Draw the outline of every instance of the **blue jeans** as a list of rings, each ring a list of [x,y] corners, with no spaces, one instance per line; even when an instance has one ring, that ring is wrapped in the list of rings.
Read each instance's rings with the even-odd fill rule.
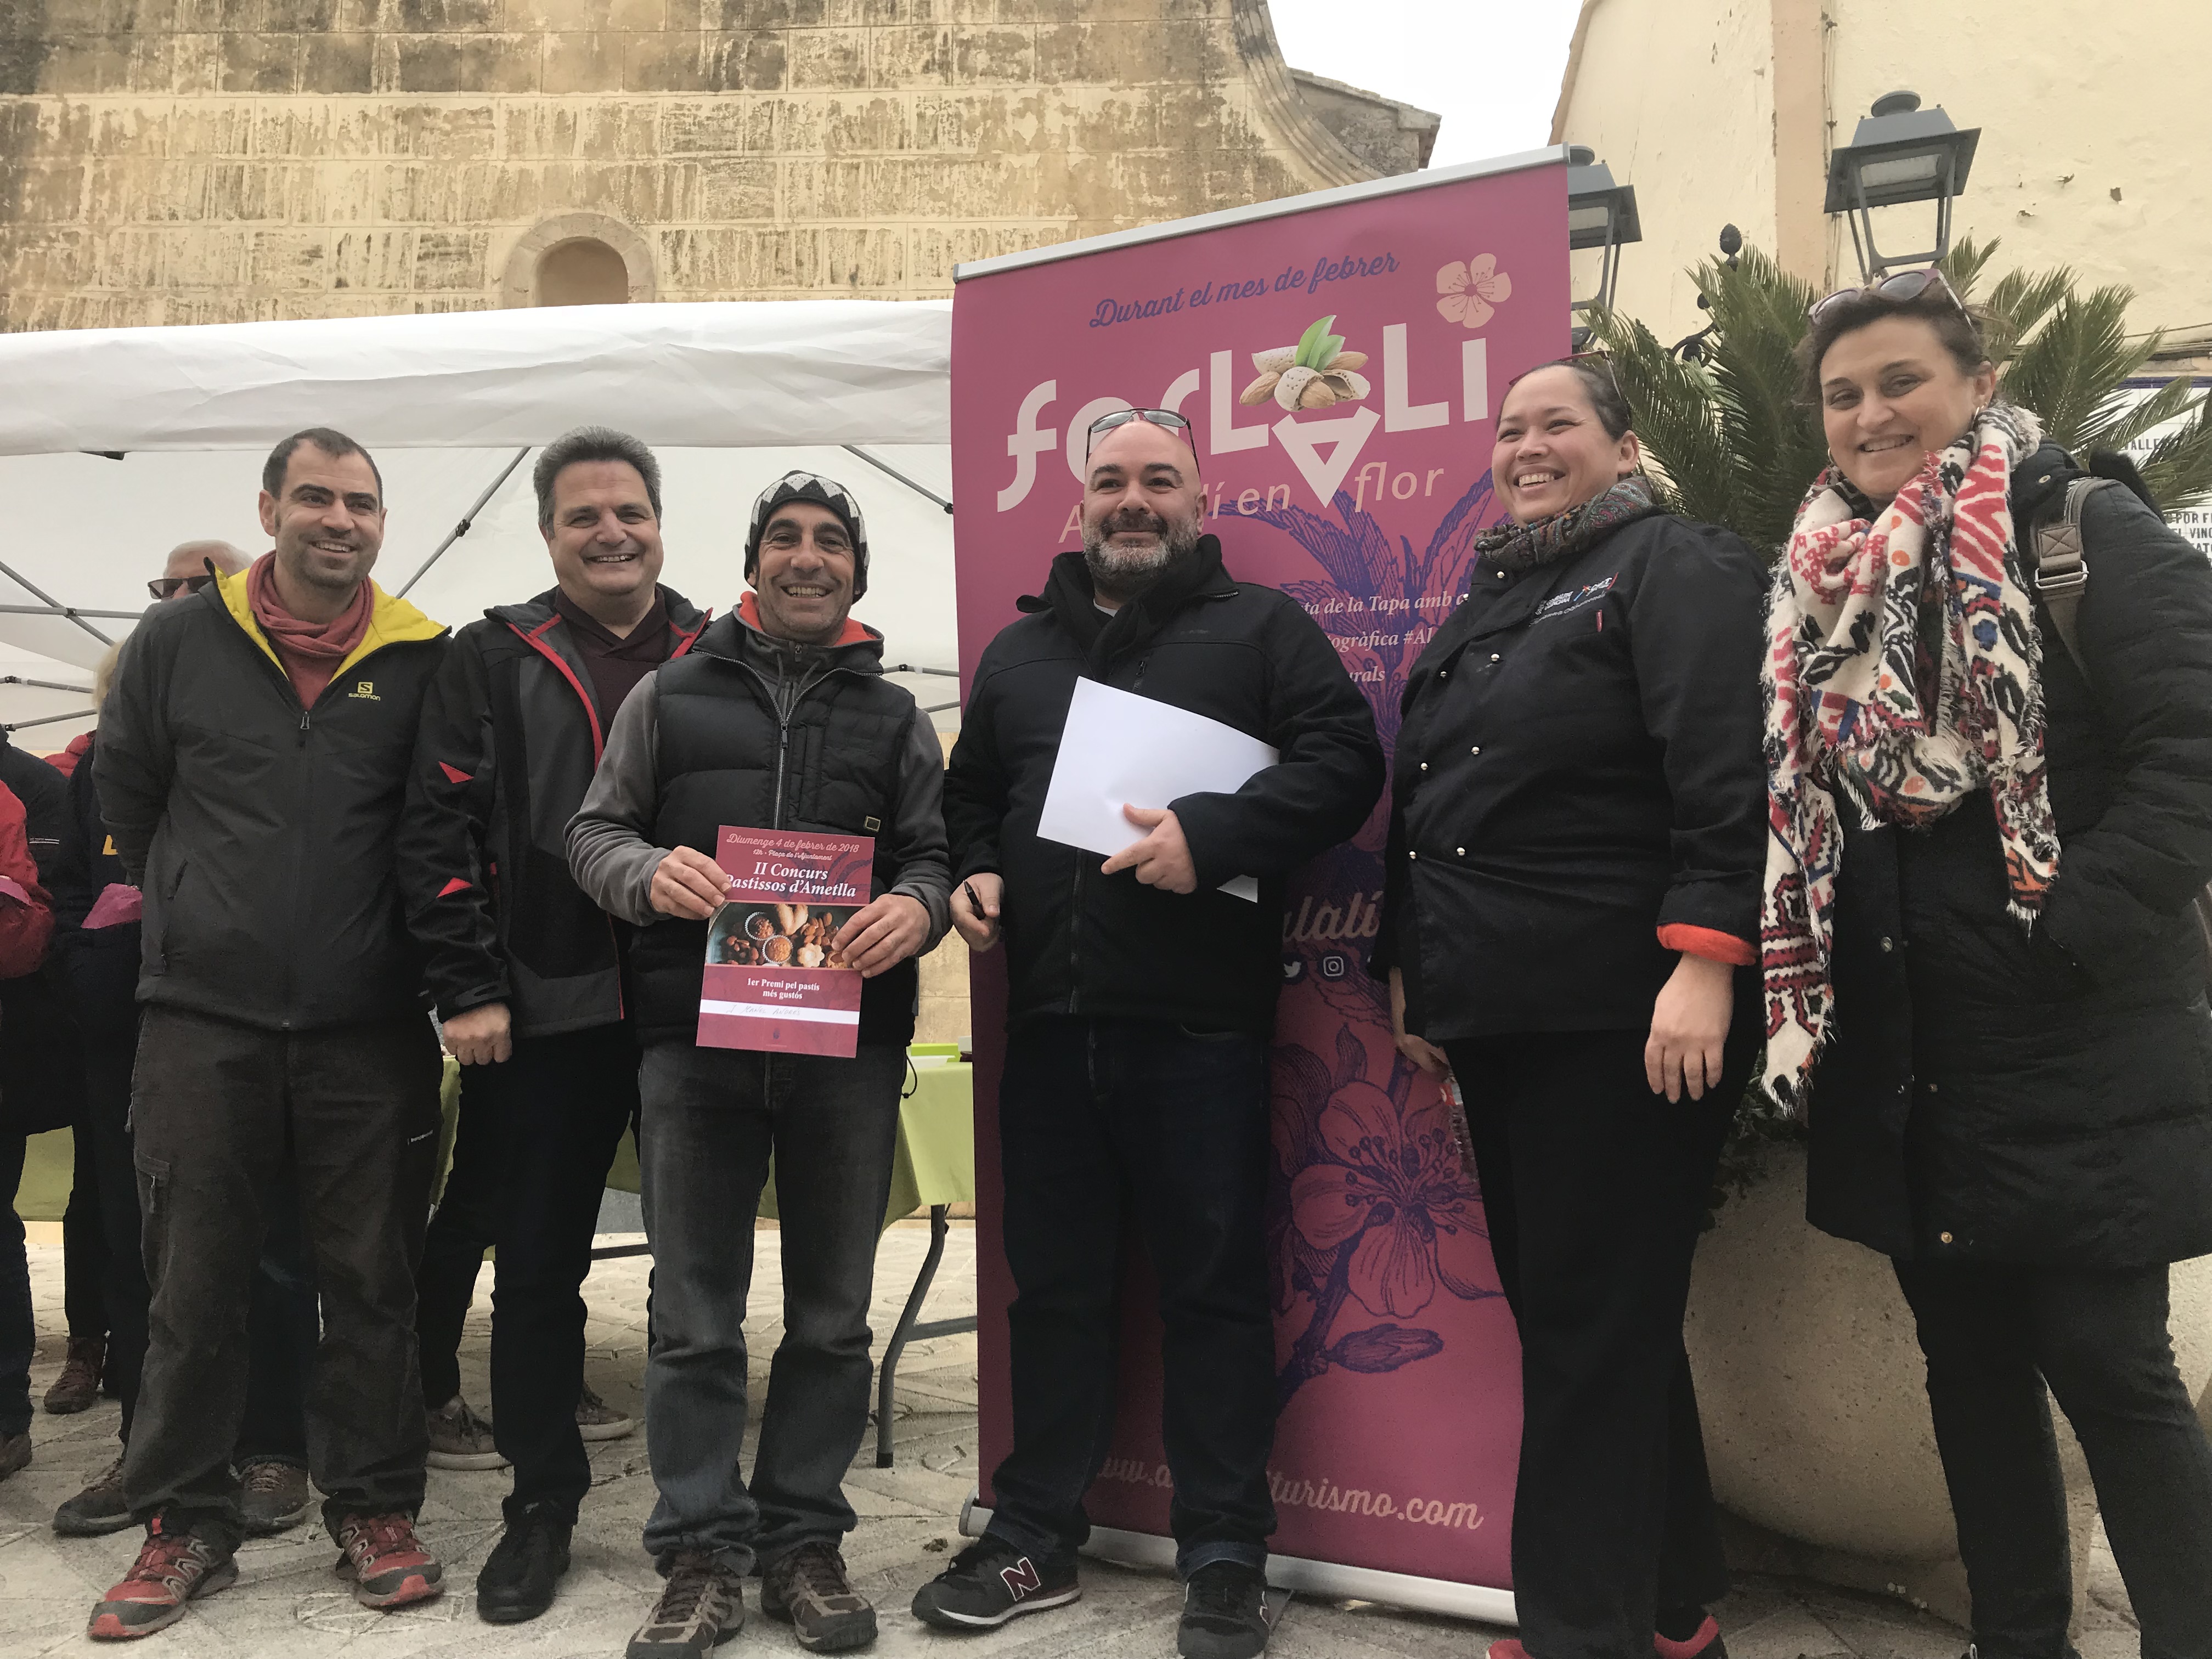
[[[1011,1035],[999,1103],[1005,1249],[1018,1292],[1009,1313],[1013,1447],[993,1474],[993,1535],[1030,1553],[1073,1551],[1089,1537],[1083,1498],[1106,1457],[1114,1425],[1122,1237],[1133,1224],[1155,1267],[1163,1326],[1163,1442],[1175,1489],[1170,1516],[1182,1575],[1221,1559],[1262,1567],[1276,1518],[1266,1476],[1278,1404],[1262,1214],[1271,1158],[1267,1043],[1244,1034],[1199,1035],[1164,1021],[1060,1017],[1028,1021]]]
[[[649,1046],[641,1070],[642,1209],[654,1261],[650,1346],[644,1389],[647,1454],[659,1498],[644,1531],[644,1547],[664,1568],[678,1550],[706,1551],[744,1573],[807,1540],[836,1541],[856,1523],[842,1481],[866,1433],[872,1374],[868,1320],[876,1246],[888,1197],[906,1059],[902,1047],[865,1043],[853,1060],[702,1048],[678,1041]],[[751,1480],[740,1478],[738,1453],[746,1428],[748,1354],[743,1329],[753,1262],[753,1218],[774,1154],[782,1249],[785,1334],[774,1357]]]

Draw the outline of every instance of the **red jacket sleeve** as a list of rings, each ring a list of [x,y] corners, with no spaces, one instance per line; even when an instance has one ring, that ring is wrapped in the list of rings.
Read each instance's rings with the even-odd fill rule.
[[[40,884],[29,847],[25,807],[15,793],[0,785],[0,978],[18,978],[36,971],[44,961],[52,932],[53,918],[48,895]]]

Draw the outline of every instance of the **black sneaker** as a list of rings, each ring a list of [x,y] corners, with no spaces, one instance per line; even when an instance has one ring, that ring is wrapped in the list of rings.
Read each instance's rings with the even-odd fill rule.
[[[1069,1603],[1080,1595],[1074,1554],[1031,1555],[1001,1540],[988,1536],[958,1553],[945,1571],[919,1589],[910,1610],[920,1621],[944,1630],[996,1628],[1016,1616]]]
[[[745,1620],[741,1577],[706,1552],[678,1551],[669,1565],[664,1587],[645,1624],[634,1635],[626,1648],[626,1659],[701,1659],[714,1647],[738,1636]]]
[[[520,1519],[510,1522],[481,1568],[477,1581],[477,1610],[481,1620],[495,1624],[523,1622],[538,1617],[550,1607],[558,1582],[569,1568],[572,1523],[550,1504],[538,1504],[529,1507]]]
[[[63,1536],[100,1536],[124,1530],[132,1523],[131,1511],[124,1499],[121,1476],[123,1460],[119,1455],[112,1464],[97,1474],[78,1492],[58,1507],[52,1522],[53,1531]]]
[[[1254,1659],[1266,1650],[1271,1632],[1264,1602],[1265,1578],[1261,1571],[1236,1561],[1215,1561],[1198,1569],[1186,1582],[1184,1607],[1177,1631],[1177,1652],[1186,1659]]]

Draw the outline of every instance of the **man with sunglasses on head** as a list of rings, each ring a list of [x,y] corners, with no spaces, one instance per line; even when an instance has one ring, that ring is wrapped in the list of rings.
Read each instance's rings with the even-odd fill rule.
[[[1321,628],[1285,593],[1231,576],[1217,536],[1201,533],[1206,497],[1187,422],[1168,410],[1122,410],[1093,424],[1080,514],[1083,550],[1054,557],[1042,590],[983,652],[945,786],[954,860],[953,921],[974,950],[1008,945],[1009,1037],[999,1102],[1004,1245],[1017,1290],[1009,1315],[1014,1446],[991,1478],[996,1504],[988,1531],[915,1597],[915,1616],[947,1631],[987,1628],[1078,1596],[1075,1553],[1089,1534],[1082,1502],[1109,1441],[1115,1414],[1116,1301],[1125,1227],[1133,1223],[1155,1267],[1164,1329],[1164,1441],[1175,1488],[1170,1514],[1186,1593],[1177,1644],[1188,1659],[1249,1659],[1267,1645],[1263,1571],[1275,1519],[1266,1474],[1276,1408],[1275,1363],[1261,1218],[1270,1165],[1268,1047],[1280,983],[1285,877],[1357,831],[1380,795],[1385,765],[1369,708]],[[1107,860],[1042,838],[1037,829],[1073,693],[1084,678],[1221,720],[1274,747],[1281,757],[1237,790],[1125,807],[1132,842]],[[1257,878],[1258,902],[1220,890],[1237,877]]]

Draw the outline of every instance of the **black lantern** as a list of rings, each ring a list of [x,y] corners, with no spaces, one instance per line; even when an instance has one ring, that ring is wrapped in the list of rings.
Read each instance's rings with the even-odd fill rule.
[[[1584,146],[1570,146],[1567,180],[1569,242],[1571,250],[1602,249],[1599,285],[1594,295],[1573,302],[1570,310],[1578,315],[1596,309],[1610,310],[1613,301],[1621,246],[1642,240],[1634,188],[1616,183],[1608,167],[1596,160],[1594,151]],[[1582,350],[1590,337],[1588,327],[1577,327],[1573,332],[1574,349]]]
[[[1980,129],[1958,130],[1940,106],[1923,111],[1917,94],[1898,90],[1875,100],[1869,116],[1858,121],[1851,143],[1832,152],[1824,211],[1849,215],[1855,249],[1863,279],[1870,283],[1894,266],[1932,264],[1944,257],[1950,245],[1951,202],[1964,189],[1978,140]],[[1931,251],[1886,255],[1877,249],[1873,234],[1871,209],[1927,201],[1937,204],[1936,245]]]

